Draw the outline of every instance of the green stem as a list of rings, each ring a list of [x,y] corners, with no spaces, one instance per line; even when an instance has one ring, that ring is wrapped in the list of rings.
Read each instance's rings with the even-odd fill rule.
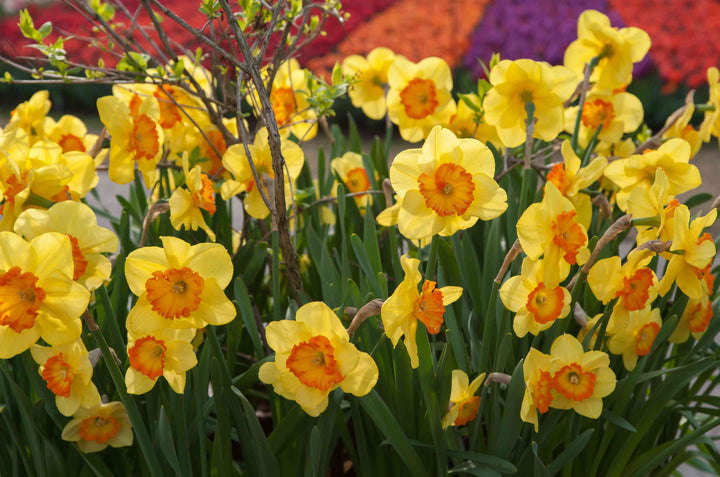
[[[279,236],[277,231],[273,231],[271,235],[271,242],[273,251],[272,268],[272,276],[273,304],[273,321],[279,321],[282,317],[282,296],[280,282],[280,277]]]
[[[433,236],[430,246],[428,261],[425,276],[425,280],[434,280],[435,275],[437,267],[437,259],[438,255],[439,243],[440,238],[437,236]]]
[[[584,74],[583,84],[579,101],[577,114],[572,136],[571,143],[572,149],[577,152],[578,147],[579,131],[581,119],[588,87],[589,87],[589,80],[592,73],[602,56],[593,57],[588,64]]]
[[[127,392],[124,379],[117,363],[104,336],[88,311],[86,311],[83,316],[93,337],[97,343],[101,351],[104,361],[121,401],[125,407],[133,427],[139,445],[145,458],[147,464],[151,475],[156,476],[161,476],[165,475],[160,464],[149,434],[135,401]]]
[[[126,348],[126,344],[124,340],[113,308],[105,285],[102,285],[95,291],[100,300],[105,313],[103,324],[108,323],[112,337],[115,342],[114,350],[123,363],[127,357]]]

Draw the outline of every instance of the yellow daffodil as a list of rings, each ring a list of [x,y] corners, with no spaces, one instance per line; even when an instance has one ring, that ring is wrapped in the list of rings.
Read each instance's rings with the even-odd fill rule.
[[[685,109],[682,113],[667,130],[662,136],[662,140],[668,140],[674,138],[680,138],[685,140],[691,145],[691,159],[696,155],[703,143],[703,138],[701,132],[690,124],[695,111],[694,96],[694,90],[691,90],[686,97],[685,104]]]
[[[399,231],[409,239],[424,239],[436,234],[446,236],[474,225],[478,219],[489,220],[500,216],[507,208],[507,197],[505,192],[493,179],[495,163],[491,152],[484,144],[474,139],[459,139],[449,130],[436,125],[431,131],[422,148],[405,150],[396,156],[390,168],[390,179],[401,204],[398,214]]]
[[[442,427],[445,428],[452,426],[463,426],[476,418],[479,409],[480,397],[475,394],[485,378],[486,373],[480,373],[470,384],[468,376],[464,371],[457,369],[452,371],[452,379],[450,401],[451,406],[448,412],[442,419]]]
[[[418,269],[420,261],[404,255],[401,259],[401,264],[405,274],[404,278],[389,298],[382,304],[381,317],[385,329],[385,333],[390,339],[394,347],[404,334],[404,343],[411,360],[411,367],[416,369],[419,364],[416,341],[417,323],[419,319],[431,334],[438,334],[444,319],[445,307],[459,299],[462,293],[462,287],[450,286],[436,288],[436,282],[427,280],[423,283],[421,292],[417,290],[422,278]]]
[[[198,164],[201,168],[203,173],[207,174],[211,179],[216,180],[222,178],[230,179],[230,175],[225,170],[222,163],[222,158],[228,147],[222,132],[205,116],[202,121],[198,122],[202,129],[202,135],[196,127],[188,128],[187,135],[188,151],[198,147],[199,151],[198,155],[200,160]],[[234,137],[238,137],[237,123],[234,118],[224,118],[223,121],[224,126]]]
[[[88,453],[101,451],[109,445],[113,447],[123,447],[133,445],[133,433],[129,417],[125,408],[121,402],[111,402],[106,404],[101,404],[88,408],[80,408],[64,428],[62,434],[62,439],[71,442],[76,442],[81,452]]]
[[[119,244],[117,236],[111,231],[97,225],[97,219],[91,208],[83,203],[68,201],[55,204],[47,211],[39,209],[28,209],[19,216],[14,227],[15,232],[29,240],[48,232],[59,232],[67,236],[70,241],[72,249],[73,271],[71,275],[73,279],[92,291],[97,288],[110,277],[111,269],[110,261],[102,253],[115,253]]]
[[[544,257],[544,262],[555,266],[544,266],[543,281],[547,286],[556,285],[566,278],[570,270],[570,265],[585,263],[589,257],[590,253],[587,247],[588,238],[585,227],[577,221],[575,208],[569,200],[562,195],[558,189],[552,182],[548,182],[545,187],[545,194],[541,203],[535,203],[530,205],[521,216],[517,223],[518,240],[527,256],[534,260]]]
[[[67,344],[79,337],[82,327],[79,317],[89,303],[89,292],[81,285],[72,281],[73,265],[70,239],[59,233],[45,233],[27,242],[14,233],[0,231],[0,359],[8,359],[28,349],[40,338],[52,346]]]
[[[309,89],[307,70],[300,68],[298,61],[291,58],[280,65],[275,75],[270,93],[270,100],[281,136],[286,139],[292,134],[302,141],[313,139],[317,133],[317,114],[308,101]],[[256,116],[260,114],[260,105],[257,93],[253,90],[246,98],[254,109]]]
[[[220,189],[224,201],[235,195],[244,192],[248,193],[244,201],[244,206],[247,213],[254,218],[262,219],[268,216],[270,212],[263,200],[259,190],[261,186],[265,192],[266,197],[270,197],[268,190],[273,190],[274,176],[267,129],[263,128],[257,134],[253,144],[247,146],[250,152],[254,166],[261,181],[261,185],[256,184],[245,149],[244,144],[236,144],[227,149],[222,161],[224,167],[232,174],[233,178],[225,181]],[[304,163],[304,154],[301,148],[294,142],[281,140],[281,149],[287,168],[284,175],[285,181],[285,194],[288,199],[291,195],[291,180],[293,184],[299,175]]]
[[[539,422],[537,413],[543,414],[548,411],[553,400],[553,395],[552,391],[554,387],[553,375],[550,371],[550,356],[541,352],[531,347],[523,363],[523,374],[526,387],[521,407],[521,419],[525,422],[532,423],[537,433],[539,429]]]
[[[709,90],[709,94],[708,103],[711,107],[705,113],[703,121],[699,129],[699,134],[704,142],[709,142],[711,135],[717,136],[720,145],[720,72],[717,67],[710,67],[707,71],[707,75]]]
[[[634,370],[638,357],[648,354],[662,325],[660,310],[656,308],[651,309],[649,306],[641,310],[629,312],[624,321],[617,323],[607,343],[608,349],[611,353],[623,356],[623,364],[628,371]]]
[[[714,223],[718,212],[714,208],[707,214],[691,221],[688,207],[682,204],[675,209],[673,241],[669,251],[672,255],[668,262],[665,272],[659,284],[659,295],[665,295],[670,289],[673,282],[691,299],[699,300],[703,294],[703,280],[704,270],[711,262],[716,253],[716,249],[712,238],[709,233],[703,233],[704,229]]]
[[[152,96],[148,96],[141,100],[136,113],[132,113],[130,108],[120,99],[115,96],[108,96],[97,99],[97,106],[100,118],[111,136],[111,142],[109,158],[109,178],[119,184],[125,184],[133,181],[135,161],[142,174],[146,186],[150,186],[155,180],[157,173],[156,166],[162,155],[162,147],[164,140],[163,130],[158,122],[160,118],[160,110],[157,99]]]
[[[599,142],[597,146],[599,151],[605,152],[609,146],[617,143],[622,139],[623,135],[635,131],[642,123],[644,114],[642,104],[637,97],[624,91],[605,90],[593,89],[588,93],[583,108],[578,135],[578,143],[583,147],[587,147],[590,141],[596,134]],[[579,107],[575,106],[567,109],[565,117],[565,131],[573,133]]]
[[[587,228],[590,224],[592,217],[592,206],[590,196],[580,192],[598,180],[602,175],[608,161],[603,157],[596,157],[586,166],[581,168],[581,161],[572,149],[569,141],[565,140],[561,147],[563,162],[554,164],[551,171],[547,175],[547,181],[553,183],[564,197],[569,199],[577,211],[578,221]]]
[[[605,89],[614,89],[629,84],[632,79],[633,64],[642,60],[650,48],[650,37],[646,32],[636,27],[618,28],[611,26],[609,18],[604,14],[594,10],[585,10],[578,19],[578,39],[572,42],[565,51],[564,64],[577,75],[578,79],[583,78],[585,64],[590,62],[594,57],[601,57],[590,78],[598,86]]]
[[[451,95],[451,90],[453,85],[451,71],[445,60],[435,57],[425,58],[416,64],[398,55],[390,68],[388,74],[389,91],[387,97],[388,114],[392,122],[399,126],[401,137],[408,142],[417,142],[427,137],[433,126],[438,124],[447,125],[456,109],[456,105]]]
[[[654,175],[658,167],[663,169],[669,182],[667,193],[674,196],[698,187],[701,183],[700,173],[696,166],[689,164],[691,149],[690,144],[682,139],[676,138],[668,141],[655,150],[647,151],[642,154],[633,155],[628,158],[614,161],[605,168],[604,176],[616,184],[619,188],[616,199],[618,206],[621,210],[626,211],[628,198],[632,190],[637,187],[649,188],[654,180]]]
[[[97,136],[93,134],[88,134],[86,126],[82,120],[72,115],[63,115],[56,124],[53,120],[50,125],[47,139],[51,140],[59,145],[64,153],[71,152],[78,152],[87,153],[93,146],[97,140]]]
[[[135,250],[128,255],[125,264],[125,272],[129,288],[139,299],[127,317],[127,329],[135,335],[142,335],[166,328],[202,328],[208,324],[221,325],[230,322],[235,316],[235,308],[223,291],[232,279],[232,263],[226,250],[219,244],[201,243],[193,246],[176,237],[160,237],[164,247],[146,247]]]
[[[661,167],[655,170],[655,178],[653,183],[649,188],[639,187],[632,190],[627,201],[627,211],[635,218],[645,218],[658,217],[658,226],[644,225],[636,227],[638,232],[636,241],[638,245],[654,239],[659,239],[665,241],[672,240],[674,229],[674,214],[679,202],[668,194],[669,182],[666,174]]]
[[[554,383],[551,406],[558,409],[574,409],[577,413],[589,418],[597,419],[602,411],[602,398],[608,395],[615,389],[616,381],[615,373],[609,367],[610,362],[607,354],[600,351],[592,351],[584,352],[582,345],[574,336],[565,334],[560,336],[553,343],[550,351],[552,379]]]
[[[50,171],[54,170],[61,171],[56,179],[40,179],[40,175],[36,175],[32,188],[35,193],[54,201],[61,201],[69,199],[78,200],[85,197],[97,184],[99,180],[96,172],[95,163],[92,157],[85,153],[77,151],[63,152],[61,147],[52,141],[38,141],[30,149],[28,153],[28,160],[31,167],[38,170],[48,166]],[[60,177],[68,176],[67,180],[60,180]],[[55,192],[59,187],[61,192]],[[42,176],[50,175],[46,173]]]
[[[485,143],[490,142],[498,148],[502,150],[503,145],[497,133],[497,129],[486,122],[482,108],[482,98],[475,94],[464,94],[462,99],[458,101],[456,113],[450,119],[448,126],[459,138],[475,138]],[[467,102],[473,103],[474,108],[470,107]]]
[[[352,152],[346,152],[342,157],[333,159],[330,164],[332,170],[344,183],[349,193],[353,193],[357,194],[369,190],[371,186],[369,178],[362,159],[362,155]],[[372,196],[369,194],[361,194],[353,197],[359,209],[364,212],[365,207],[372,205]]]
[[[47,90],[42,90],[35,93],[29,100],[18,105],[10,114],[10,120],[5,128],[5,132],[9,132],[17,129],[21,129],[27,133],[30,143],[33,144],[39,140],[45,139],[50,127],[50,119],[46,116],[52,106],[49,100],[49,94]]]
[[[186,372],[197,364],[196,356],[191,342],[195,335],[195,329],[182,329],[164,328],[151,333],[139,335],[129,332],[127,349],[130,366],[126,371],[125,380],[128,393],[135,394],[144,394],[152,389],[160,376],[164,376],[172,389],[179,394],[183,394],[186,380]]]
[[[368,53],[367,58],[357,55],[350,55],[343,60],[342,67],[343,74],[351,76],[355,82],[349,87],[348,94],[354,106],[362,109],[365,115],[372,119],[379,120],[386,116],[387,110],[385,86],[388,82],[388,72],[390,67],[395,59],[395,55],[389,48],[378,47]]]
[[[337,317],[328,306],[321,302],[311,302],[299,308],[294,320],[275,321],[268,324],[266,331],[267,344],[275,351],[275,360],[263,364],[259,371],[259,378],[262,382],[272,385],[276,393],[287,399],[296,401],[308,415],[316,417],[326,409],[330,392],[339,387],[346,393],[363,396],[370,392],[378,379],[378,368],[370,355],[359,351],[349,340],[349,336]]]
[[[699,300],[689,300],[675,329],[667,340],[672,343],[685,343],[691,334],[695,339],[699,339],[704,333],[714,315],[712,302],[707,294],[703,294]]]
[[[534,127],[533,136],[550,142],[563,130],[564,124],[563,102],[570,98],[577,84],[577,80],[574,74],[566,68],[528,59],[521,59],[516,61],[502,60],[491,70],[489,78],[493,88],[488,91],[483,103],[487,123],[497,128],[497,132],[505,147],[513,147],[523,144],[526,140],[527,103],[534,104],[534,118],[537,122]]]
[[[502,286],[499,292],[502,301],[506,308],[516,313],[513,322],[513,330],[518,337],[522,338],[529,332],[533,335],[537,335],[541,332],[551,327],[557,319],[565,318],[570,312],[571,295],[567,289],[556,284],[550,284],[546,285],[543,281],[543,267],[548,265],[541,260],[533,260],[526,257],[523,261],[521,275],[509,278]]]
[[[215,234],[206,223],[201,211],[205,209],[211,216],[216,212],[215,198],[213,183],[207,175],[201,172],[201,168],[198,164],[190,170],[186,152],[182,158],[183,170],[187,189],[179,188],[173,192],[169,200],[171,225],[178,231],[183,226],[188,230],[196,230],[200,228],[206,232],[211,241],[215,242]]]
[[[82,340],[78,339],[67,344],[50,347],[34,345],[30,348],[33,358],[40,366],[38,371],[46,383],[48,388],[55,396],[55,403],[60,413],[66,416],[71,416],[77,412],[80,407],[88,408],[101,404],[100,394],[92,381],[93,370],[86,347]]]
[[[597,299],[606,304],[615,298],[619,298],[613,309],[607,328],[609,333],[614,333],[618,327],[622,327],[628,320],[629,313],[645,309],[654,301],[658,293],[658,280],[653,270],[647,266],[653,258],[653,253],[648,250],[634,250],[628,254],[627,262],[622,266],[620,257],[616,256],[600,260],[593,265],[588,274],[587,282]]]

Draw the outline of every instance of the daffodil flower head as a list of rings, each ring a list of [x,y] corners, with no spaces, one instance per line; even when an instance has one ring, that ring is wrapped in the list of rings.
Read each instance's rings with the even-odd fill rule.
[[[690,144],[683,139],[675,138],[664,143],[656,150],[652,150],[623,159],[614,161],[605,168],[604,175],[618,186],[620,190],[617,194],[617,203],[620,210],[627,211],[627,201],[633,189],[637,187],[649,188],[654,183],[654,176],[657,168],[662,168],[666,175],[669,183],[667,193],[674,196],[698,187],[702,183],[699,171],[695,165],[689,164],[691,149]]]
[[[592,206],[590,197],[580,191],[591,185],[601,177],[607,164],[607,159],[601,156],[595,157],[586,167],[581,167],[581,159],[574,153],[569,140],[564,140],[561,149],[563,162],[554,164],[546,177],[548,182],[552,182],[563,195],[569,199],[577,211],[578,221],[587,228],[592,218]]]
[[[272,385],[276,393],[290,400],[296,401],[308,415],[316,417],[326,409],[330,392],[339,387],[345,392],[360,396],[364,396],[372,390],[378,378],[378,368],[370,355],[360,351],[350,342],[348,334],[337,317],[329,307],[321,302],[311,302],[299,308],[294,320],[275,321],[268,324],[266,331],[267,344],[275,351],[275,360],[263,364],[259,371],[259,378],[262,382]]]
[[[686,97],[685,102],[685,109],[682,113],[665,132],[662,136],[663,141],[674,138],[680,138],[686,140],[691,146],[691,159],[696,155],[702,145],[704,132],[695,128],[691,123],[692,118],[695,112],[694,95],[694,90],[691,90]]]
[[[252,145],[247,145],[261,184],[257,185],[243,144],[236,144],[228,148],[222,159],[223,166],[232,174],[233,178],[225,181],[221,187],[221,194],[224,200],[243,192],[248,192],[244,202],[245,211],[252,217],[260,219],[266,218],[270,213],[259,191],[259,187],[263,188],[267,197],[269,188],[266,184],[272,184],[274,179],[274,172],[272,166],[272,158],[268,141],[268,133],[266,128],[262,128],[257,134]],[[293,184],[299,175],[304,163],[304,154],[299,145],[291,141],[281,139],[281,149],[287,168],[285,175],[284,173],[286,198],[291,195],[291,180]]]
[[[447,125],[456,109],[456,105],[451,95],[452,84],[452,75],[449,67],[445,60],[435,57],[425,58],[416,64],[399,55],[390,67],[388,74],[389,89],[387,97],[388,114],[392,122],[399,126],[401,137],[408,142],[417,142],[427,137],[432,128],[438,124]]]
[[[332,170],[344,183],[349,193],[360,194],[353,197],[359,209],[363,212],[365,208],[373,203],[371,194],[362,194],[362,192],[369,190],[371,186],[369,177],[364,165],[361,155],[354,152],[346,152],[343,156],[332,160],[330,164]],[[336,196],[336,187],[332,194]]]
[[[703,121],[699,129],[699,134],[704,142],[709,142],[711,135],[716,136],[720,142],[720,72],[717,67],[710,67],[707,71],[707,75],[709,90],[709,95],[708,102],[713,107],[708,109],[705,113]]]
[[[485,143],[490,142],[499,149],[503,150],[503,144],[499,137],[495,126],[488,124],[484,117],[482,98],[476,94],[463,94],[460,101],[458,101],[456,113],[451,118],[448,126],[458,137],[467,138],[475,138]],[[473,107],[467,104],[471,103]]]
[[[399,199],[398,223],[400,232],[406,237],[412,239],[425,239],[437,234],[447,236],[474,225],[478,219],[490,220],[502,214],[507,209],[507,194],[493,179],[495,164],[491,151],[479,141],[474,139],[459,139],[449,130],[436,125],[430,133],[422,148],[405,150],[396,156],[390,168],[390,179]]]
[[[550,353],[552,378],[554,382],[551,407],[561,409],[573,409],[580,414],[586,417],[595,419],[599,417],[602,411],[602,398],[610,394],[615,388],[616,376],[609,366],[610,362],[607,354],[600,351],[592,351],[584,352],[582,345],[574,336],[565,334],[559,337],[553,342]]]
[[[119,184],[125,184],[131,182],[134,176],[134,166],[136,162],[142,174],[146,186],[150,186],[155,180],[157,173],[156,166],[162,155],[164,136],[163,130],[159,123],[160,115],[160,109],[157,99],[153,96],[148,96],[141,100],[136,94],[133,98],[138,98],[137,112],[133,112],[134,106],[130,107],[117,96],[108,96],[97,99],[97,105],[100,118],[111,136],[111,142],[109,158],[109,178]]]
[[[646,308],[654,301],[658,294],[658,280],[653,270],[647,266],[653,258],[653,252],[647,250],[635,250],[629,253],[626,263],[621,265],[621,257],[615,256],[600,260],[593,265],[588,274],[587,281],[596,298],[605,304],[618,297],[618,300],[609,319],[608,333],[613,333],[617,329],[623,327],[622,323],[627,322],[628,313],[638,311]]]
[[[644,31],[635,27],[620,28],[612,27],[607,16],[595,10],[585,10],[578,19],[578,39],[571,43],[565,51],[564,65],[576,74],[578,79],[583,77],[585,65],[596,57],[600,58],[590,77],[590,81],[595,83],[599,87],[611,90],[629,84],[632,79],[633,64],[641,61],[649,50],[651,44],[649,35]]]
[[[452,379],[450,399],[450,408],[448,412],[442,419],[442,427],[445,428],[452,426],[463,426],[476,418],[479,409],[480,397],[475,395],[480,386],[485,379],[486,373],[480,373],[470,384],[468,376],[463,370],[456,369],[452,371]]]
[[[547,63],[534,61],[529,59],[520,59],[515,61],[502,60],[491,70],[489,78],[493,88],[488,91],[483,103],[487,123],[497,128],[497,132],[505,147],[514,147],[525,143],[527,116],[526,105],[531,102],[534,106],[533,118],[537,121],[534,127],[533,136],[548,141],[554,140],[564,127],[564,113],[563,104],[572,94],[577,84],[577,80],[573,72],[562,66],[551,66]]]
[[[82,340],[78,339],[66,344],[48,347],[33,344],[31,351],[33,358],[40,366],[38,372],[46,383],[48,388],[55,396],[55,403],[60,413],[66,416],[71,416],[77,412],[80,407],[87,408],[100,404],[101,400],[97,389],[92,380],[93,371],[88,352]]]
[[[51,232],[43,234],[27,242],[12,232],[0,232],[0,359],[8,359],[28,349],[40,338],[52,346],[67,344],[79,337],[82,327],[79,316],[88,307],[89,293],[86,288],[72,280],[73,264],[70,240],[63,234]]]
[[[579,146],[586,147],[597,133],[598,149],[604,151],[611,145],[619,142],[625,134],[635,131],[642,123],[644,114],[642,104],[637,97],[622,90],[602,90],[595,88],[588,93],[583,107],[578,136]],[[565,130],[572,133],[576,122],[579,106],[574,106],[566,110],[565,121]]]
[[[63,152],[62,148],[52,141],[42,140],[33,144],[28,153],[28,161],[31,167],[37,170],[36,179],[31,188],[34,193],[55,202],[63,201],[69,199],[78,200],[86,196],[97,184],[99,180],[96,172],[95,163],[92,157],[85,153],[77,151]]]
[[[21,129],[27,133],[30,144],[34,143],[45,138],[51,125],[50,118],[46,117],[52,105],[49,99],[49,92],[46,90],[37,91],[29,100],[18,105],[10,114],[10,120],[5,128],[5,132],[9,132],[16,129]]]
[[[165,377],[172,389],[180,395],[184,392],[186,377],[186,372],[198,363],[193,348],[192,340],[195,336],[195,329],[182,329],[164,328],[153,333],[140,336],[129,332],[127,349],[129,358],[130,366],[126,371],[125,380],[128,392],[132,394],[144,394],[152,389],[160,376]]]
[[[105,404],[100,404],[87,408],[81,408],[74,414],[73,419],[64,427],[61,439],[72,442],[76,442],[81,452],[88,453],[97,452],[105,449],[108,445],[114,447],[123,447],[133,445],[133,433],[129,417],[125,408],[121,402],[112,402]]]
[[[208,324],[219,325],[229,323],[235,316],[235,308],[223,291],[232,279],[232,263],[226,250],[219,244],[203,243],[191,245],[176,237],[161,237],[163,247],[144,247],[130,252],[125,263],[125,272],[128,284],[132,292],[140,298],[128,314],[127,321],[128,330],[136,336],[152,333],[165,328],[202,328]]]
[[[499,293],[503,304],[511,311],[516,313],[513,322],[513,330],[518,337],[522,338],[529,332],[533,335],[537,335],[541,332],[551,327],[557,319],[565,318],[570,312],[571,295],[567,289],[556,284],[544,284],[543,279],[544,274],[543,269],[545,265],[542,260],[533,260],[526,257],[523,261],[521,275],[509,278],[501,287]]]
[[[659,283],[659,295],[666,295],[674,281],[683,293],[692,299],[699,300],[706,291],[704,291],[704,270],[712,261],[716,253],[714,242],[709,233],[703,233],[704,229],[714,223],[718,212],[714,208],[706,215],[690,220],[690,214],[686,205],[682,204],[677,207],[674,216],[674,230],[673,241],[669,251],[671,255],[664,274]]]
[[[387,112],[386,94],[385,87],[388,82],[388,71],[396,56],[389,48],[379,47],[369,52],[366,59],[359,55],[350,55],[343,60],[342,69],[344,75],[353,76],[355,81],[348,89],[348,94],[354,106],[361,108],[365,115],[372,119],[379,120],[383,118]]]
[[[648,307],[635,311],[629,311],[623,323],[617,323],[607,343],[608,349],[613,354],[622,355],[625,368],[629,371],[633,371],[639,356],[644,356],[648,354],[662,325],[659,309]]]
[[[187,189],[179,188],[174,191],[169,200],[171,225],[178,231],[183,226],[187,229],[196,230],[200,228],[206,232],[211,241],[215,242],[215,234],[207,224],[202,214],[202,209],[212,215],[216,212],[215,197],[213,183],[207,175],[201,172],[201,166],[197,165],[189,170],[188,154],[184,153],[182,157],[183,170]]]
[[[410,358],[412,368],[416,368],[419,364],[416,341],[417,323],[420,320],[431,334],[437,334],[443,322],[445,307],[460,298],[462,291],[462,287],[450,286],[436,288],[436,282],[426,280],[423,284],[420,292],[418,286],[422,279],[419,269],[419,260],[403,255],[401,259],[401,264],[405,274],[404,278],[390,297],[383,303],[381,311],[381,318],[387,335],[395,347],[401,337],[404,336],[404,343]]]
[[[72,278],[90,290],[94,290],[110,277],[111,263],[102,253],[113,253],[117,250],[119,242],[117,236],[111,231],[97,225],[97,219],[91,208],[81,202],[65,201],[53,205],[49,210],[35,209],[28,209],[19,216],[14,227],[15,232],[29,240],[48,232],[59,232],[65,234],[70,241],[72,249],[73,271]]]
[[[693,338],[698,339],[703,335],[714,315],[713,305],[708,295],[703,294],[699,300],[690,299],[687,304],[679,321],[673,333],[669,336],[668,341],[672,343],[685,343],[692,333]]]
[[[551,361],[550,356],[541,352],[534,348],[531,348],[524,360],[523,365],[523,374],[526,387],[521,407],[521,418],[524,422],[533,423],[536,433],[539,428],[538,412],[542,415],[548,411],[553,400],[553,395],[554,383],[550,368]]]
[[[97,136],[93,134],[88,134],[87,129],[83,121],[75,116],[69,115],[63,115],[55,124],[54,120],[49,129],[48,139],[58,144],[61,148],[63,152],[78,152],[87,153],[92,147],[97,140]]]
[[[548,286],[557,284],[566,278],[570,270],[570,265],[585,263],[590,255],[587,245],[588,240],[585,227],[577,221],[575,208],[569,200],[563,196],[552,182],[547,182],[545,188],[544,199],[539,203],[531,204],[523,213],[517,223],[518,238],[523,250],[529,258],[536,260],[542,256],[545,263],[557,265],[544,267],[543,282]]]
[[[627,211],[635,218],[645,218],[656,217],[660,220],[658,226],[648,225],[636,226],[638,232],[636,241],[638,245],[654,239],[659,239],[665,241],[672,240],[674,229],[674,219],[675,209],[681,204],[668,193],[669,181],[666,174],[662,168],[658,167],[655,171],[655,177],[653,183],[649,188],[643,187],[636,187],[630,193],[627,200]],[[667,253],[665,257],[670,258]]]

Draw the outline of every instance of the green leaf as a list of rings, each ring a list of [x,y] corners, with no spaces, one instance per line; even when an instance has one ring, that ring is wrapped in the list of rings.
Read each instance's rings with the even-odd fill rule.
[[[368,257],[367,250],[361,239],[355,234],[351,234],[351,244],[356,257],[362,269],[376,296],[379,297],[384,296],[379,286],[375,273]]]
[[[168,462],[174,471],[176,475],[182,475],[180,465],[174,445],[174,441],[168,418],[165,410],[165,406],[161,406],[160,409],[158,425],[158,439],[161,451]]]
[[[379,430],[393,447],[412,473],[413,477],[419,477],[428,475],[424,464],[415,450],[412,448],[406,435],[385,402],[381,399],[376,390],[373,389],[368,395],[358,399],[361,406],[371,418]]]
[[[633,433],[637,432],[636,428],[629,423],[628,421],[614,413],[608,409],[604,409],[602,413],[602,417],[613,424],[620,428],[624,429]]]
[[[691,197],[686,201],[685,200],[685,205],[690,209],[701,205],[713,199],[714,196],[712,194],[704,192],[705,193],[700,193],[696,194]]]
[[[551,477],[551,474],[549,470],[542,461],[539,457],[537,453],[537,443],[532,441],[531,446],[534,457],[534,477]]]
[[[571,465],[574,458],[586,447],[592,436],[594,429],[591,428],[586,430],[574,439],[571,442],[550,464],[547,468],[550,474],[554,475],[562,470],[567,466]]]
[[[492,450],[493,454],[500,457],[505,457],[509,456],[512,449],[519,438],[522,422],[520,418],[520,409],[525,390],[525,385],[522,366],[524,361],[522,358],[516,366],[507,390],[507,395],[505,408],[500,426],[496,431],[496,436]]]
[[[517,472],[516,467],[509,461],[493,455],[454,449],[447,449],[448,456],[455,459],[461,459],[471,461],[476,464],[493,469],[501,473],[508,474]],[[413,447],[435,453],[435,446],[415,440],[409,440]]]
[[[250,301],[248,291],[241,277],[239,275],[234,282],[234,295],[237,302],[241,318],[248,333],[256,353],[258,357],[264,356],[264,352],[259,330],[255,318]]]

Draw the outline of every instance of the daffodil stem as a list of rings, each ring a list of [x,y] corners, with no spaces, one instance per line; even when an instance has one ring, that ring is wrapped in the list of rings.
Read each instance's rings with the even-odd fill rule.
[[[590,158],[594,150],[598,140],[599,135],[603,127],[602,122],[589,142],[587,147],[584,152],[583,157],[581,163],[581,167],[587,165]]]
[[[597,65],[601,56],[597,56],[592,58],[590,62],[586,64],[581,88],[577,114],[572,136],[571,143],[572,149],[577,153],[578,148],[579,130],[586,96],[589,88],[589,82],[592,72]]]
[[[105,317],[103,323],[107,322],[114,341],[116,341],[115,345],[115,349],[121,361],[125,360],[127,356],[126,355],[125,343],[119,326],[117,322],[117,317],[112,307],[108,293],[105,285],[101,285],[95,292],[102,304],[105,313]]]
[[[481,349],[481,356],[478,370],[482,371],[492,369],[495,364],[490,362],[492,347],[491,337],[495,336],[494,323],[495,325],[495,313],[496,303],[499,291],[499,285],[497,282],[493,282],[485,315],[483,318],[483,325]]]
[[[135,401],[127,392],[124,379],[117,363],[104,336],[95,323],[94,319],[87,309],[82,316],[85,320],[92,335],[101,351],[104,361],[120,399],[125,407],[133,427],[135,435],[149,469],[152,476],[163,476],[164,474],[143,419],[140,413]]]
[[[525,102],[525,109],[527,114],[526,125],[526,137],[524,155],[524,169],[530,169],[531,165],[532,149],[535,120],[534,114],[535,112],[535,105],[531,101]]]
[[[436,274],[439,243],[440,238],[436,234],[432,239],[430,246],[428,261],[426,269],[425,278],[427,280],[434,280],[435,274]]]

